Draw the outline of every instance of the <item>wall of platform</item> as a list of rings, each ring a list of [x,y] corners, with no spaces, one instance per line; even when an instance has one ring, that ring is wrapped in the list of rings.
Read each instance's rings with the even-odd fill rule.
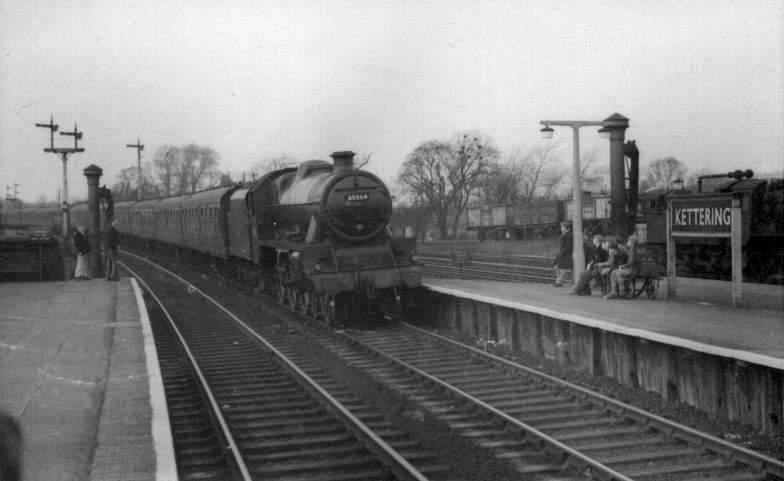
[[[423,291],[425,298],[419,303],[425,311],[420,313],[422,319],[435,320],[440,327],[460,331],[474,339],[486,338],[495,341],[506,340],[495,349],[513,353],[520,352],[557,361],[561,364],[578,368],[597,376],[607,376],[625,385],[658,393],[668,401],[685,403],[721,417],[742,422],[765,432],[773,432],[784,418],[784,371],[777,369],[612,332],[532,312],[505,307],[431,291]]]

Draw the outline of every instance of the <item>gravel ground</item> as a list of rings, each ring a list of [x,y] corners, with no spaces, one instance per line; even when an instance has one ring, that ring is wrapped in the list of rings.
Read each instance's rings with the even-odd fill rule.
[[[489,451],[481,449],[445,426],[432,415],[394,389],[380,383],[364,370],[347,365],[344,360],[340,359],[319,345],[305,338],[300,338],[292,343],[299,351],[316,360],[321,368],[348,389],[374,407],[378,412],[382,412],[390,423],[405,431],[424,448],[431,452],[451,468],[449,481],[491,481],[536,480],[536,477],[523,477],[512,469],[509,463],[494,458]]]
[[[323,367],[344,384],[381,411],[386,413],[389,421],[410,433],[420,444],[448,462],[457,476],[453,481],[473,480],[478,481],[503,481],[509,479],[522,479],[519,474],[510,472],[509,465],[494,458],[459,436],[449,432],[440,422],[392,389],[379,385],[364,371],[349,366],[312,342],[303,339],[299,345],[301,349],[308,349],[320,359]],[[558,377],[664,417],[780,460],[784,459],[784,428],[772,435],[761,434],[752,427],[724,419],[717,418],[684,403],[668,403],[659,394],[625,386],[612,379],[603,377],[593,377],[583,371],[562,366],[553,361],[535,357],[523,353],[513,356],[498,352],[500,356]],[[475,340],[467,337],[463,332],[440,332],[473,346]],[[260,301],[270,309],[279,312],[280,307],[270,302]]]
[[[536,357],[523,353],[513,356],[500,352],[494,352],[489,345],[488,351],[499,356],[557,377],[663,417],[766,455],[778,460],[784,460],[784,428],[780,428],[775,434],[763,434],[752,427],[738,422],[719,418],[685,403],[674,403],[665,401],[659,393],[651,392],[622,385],[613,379],[605,377],[595,377],[581,370],[562,366],[554,361]],[[473,345],[474,340],[469,338],[463,332],[439,331],[443,335]]]

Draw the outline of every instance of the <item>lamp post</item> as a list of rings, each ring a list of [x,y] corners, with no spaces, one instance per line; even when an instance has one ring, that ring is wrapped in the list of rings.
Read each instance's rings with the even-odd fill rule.
[[[598,131],[600,138],[608,138],[611,144],[610,157],[611,185],[611,223],[614,231],[620,234],[626,234],[626,198],[623,143],[626,129],[628,125],[628,118],[616,113],[601,121],[543,120],[539,122],[546,127],[541,129],[542,137],[548,139],[553,138],[553,131],[550,125],[567,126],[573,128],[573,203],[574,207],[573,220],[573,282],[576,283],[584,269],[585,263],[584,253],[582,247],[583,242],[582,211],[582,190],[580,170],[579,147],[579,128],[587,126],[602,126]]]
[[[551,125],[572,127],[573,133],[573,214],[572,218],[573,250],[573,283],[576,285],[580,275],[584,271],[585,261],[583,246],[582,207],[582,190],[580,169],[579,146],[579,131],[580,127],[591,126],[603,126],[603,121],[576,121],[554,120],[543,120],[539,122],[545,126],[541,129],[542,137],[548,139],[553,137],[553,130]]]

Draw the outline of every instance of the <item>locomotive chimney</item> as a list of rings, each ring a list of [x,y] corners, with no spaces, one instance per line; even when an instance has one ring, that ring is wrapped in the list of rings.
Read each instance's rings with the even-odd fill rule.
[[[337,171],[353,169],[353,158],[355,154],[353,151],[341,151],[337,152],[333,152],[331,156],[334,162],[334,170]]]

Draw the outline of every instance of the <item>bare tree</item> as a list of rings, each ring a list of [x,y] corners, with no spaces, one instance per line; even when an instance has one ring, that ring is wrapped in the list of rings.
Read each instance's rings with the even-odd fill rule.
[[[609,192],[609,163],[602,165],[598,163],[598,149],[594,147],[580,155],[580,172],[582,189],[594,192],[597,191],[604,193]]]
[[[499,154],[489,139],[484,139],[479,135],[466,133],[459,136],[451,143],[434,140],[422,143],[407,156],[397,180],[415,199],[420,199],[434,214],[441,238],[449,238],[449,232],[456,233],[459,220],[472,194],[478,189],[482,179],[497,161]]]
[[[166,145],[157,149],[153,161],[153,169],[158,182],[159,181],[163,196],[171,196],[175,191],[175,174],[179,149],[176,147]]]
[[[158,148],[154,156],[151,176],[159,186],[159,190],[163,196],[168,196],[194,192],[202,188],[220,184],[221,176],[217,169],[219,158],[218,154],[213,148],[192,144],[182,147],[167,145]]]
[[[522,175],[522,167],[519,163],[510,161],[507,158],[507,161],[498,163],[490,167],[488,173],[482,181],[478,194],[483,201],[492,204],[511,204],[520,203],[520,195],[519,188]]]
[[[673,181],[678,178],[683,179],[688,169],[682,162],[673,157],[666,157],[655,160],[648,165],[645,170],[645,185],[646,189],[660,188],[663,189],[671,189]]]
[[[489,139],[483,138],[477,133],[466,133],[454,141],[456,156],[449,171],[449,176],[453,189],[451,204],[453,210],[452,233],[456,235],[459,221],[473,193],[477,190],[483,179],[498,161],[500,154]]]
[[[112,193],[114,201],[135,200],[137,187],[138,171],[136,166],[131,166],[122,170],[118,176],[119,181],[112,186]],[[145,199],[156,198],[159,194],[159,188],[153,180],[151,165],[145,162],[142,167],[141,198]]]
[[[563,161],[558,152],[559,144],[547,144],[527,151],[519,150],[511,154],[506,162],[506,172],[513,177],[505,182],[516,184],[512,187],[507,187],[510,195],[505,202],[512,203],[529,203],[535,198],[549,198],[555,195],[558,187],[562,183],[565,173]]]
[[[421,144],[409,154],[401,169],[397,180],[413,196],[420,199],[420,203],[426,202],[436,218],[442,237],[447,237],[447,220],[448,216],[450,187],[448,183],[448,168],[449,160],[454,154],[450,145],[441,141],[431,140]]]
[[[179,150],[180,155],[178,159],[178,164],[175,172],[177,180],[177,190],[178,194],[195,192],[210,182],[214,180],[219,157],[216,151],[209,147],[205,147],[194,144],[190,144]]]

